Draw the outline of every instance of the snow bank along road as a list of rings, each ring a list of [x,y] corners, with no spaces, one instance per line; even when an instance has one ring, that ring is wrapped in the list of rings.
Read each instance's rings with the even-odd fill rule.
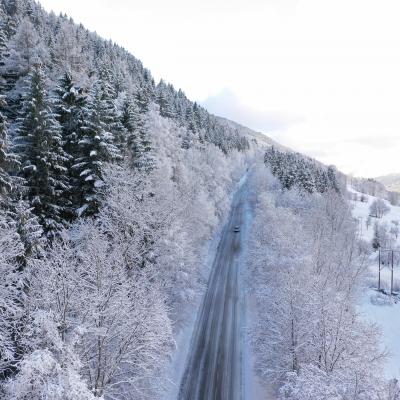
[[[241,344],[241,336],[240,321],[241,307],[239,293],[239,259],[241,247],[243,229],[238,232],[234,232],[235,225],[241,228],[245,220],[246,184],[244,183],[234,196],[229,220],[222,233],[210,277],[207,290],[200,310],[194,331],[190,352],[180,389],[179,400],[237,400],[242,399]]]

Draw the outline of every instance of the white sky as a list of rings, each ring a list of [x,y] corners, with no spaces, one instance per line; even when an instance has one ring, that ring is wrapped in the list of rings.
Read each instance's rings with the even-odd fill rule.
[[[400,171],[400,2],[395,0],[165,0],[39,0],[46,9],[65,12],[78,22],[125,47],[143,62],[152,72],[156,79],[162,78],[183,89],[190,99],[203,102],[210,111],[230,118],[257,130],[261,130],[281,143],[337,166],[345,172],[366,176],[373,176]]]

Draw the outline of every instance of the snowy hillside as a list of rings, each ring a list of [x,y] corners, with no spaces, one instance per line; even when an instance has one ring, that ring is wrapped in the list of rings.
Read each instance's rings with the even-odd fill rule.
[[[369,259],[369,278],[362,299],[360,306],[360,310],[365,318],[377,324],[382,332],[382,347],[388,351],[388,358],[385,364],[384,374],[388,378],[400,378],[400,342],[399,338],[400,326],[400,303],[398,298],[383,294],[377,293],[378,279],[378,261],[377,252],[374,250]],[[359,220],[359,235],[370,244],[374,237],[374,224],[377,223],[381,226],[386,227],[390,247],[394,249],[400,249],[400,235],[395,236],[396,231],[395,227],[396,223],[400,223],[400,207],[391,205],[388,201],[383,200],[390,210],[379,219],[370,217],[370,208],[372,203],[378,199],[376,197],[360,193],[348,186],[348,191],[351,193],[353,209],[353,216]],[[387,253],[385,252],[382,257],[384,263],[381,267],[381,288],[390,293],[391,270],[387,258]],[[400,287],[400,270],[399,257],[394,257],[394,288],[397,293]]]
[[[388,175],[380,176],[375,178],[377,181],[381,183],[389,190],[400,192],[400,175],[398,174],[390,174]]]

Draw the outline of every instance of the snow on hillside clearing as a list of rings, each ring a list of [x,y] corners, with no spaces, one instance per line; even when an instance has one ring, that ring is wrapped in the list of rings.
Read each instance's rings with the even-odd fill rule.
[[[378,272],[378,268],[377,251],[370,256],[370,277],[367,283],[367,287],[360,303],[360,310],[364,317],[378,325],[382,332],[382,347],[387,350],[388,356],[383,373],[386,378],[400,378],[400,299],[396,298],[377,292]],[[356,191],[352,188],[348,186],[348,191],[354,196],[356,193],[359,200],[363,195],[365,202],[351,200],[353,207],[353,216],[359,220],[359,232],[361,237],[370,243],[373,238],[375,220],[380,224],[386,223],[389,228],[393,225],[391,221],[400,221],[400,207],[392,205],[384,199],[384,202],[390,207],[390,211],[380,219],[370,217],[371,223],[367,229],[366,223],[369,216],[369,210],[372,202],[376,200],[376,197],[360,193]],[[385,290],[390,291],[390,282],[391,272],[388,267],[384,267],[381,271],[381,280],[382,286]],[[395,265],[394,274],[394,281],[395,291],[400,285],[400,265]],[[394,243],[394,247],[400,246],[400,234],[398,238],[393,237]]]

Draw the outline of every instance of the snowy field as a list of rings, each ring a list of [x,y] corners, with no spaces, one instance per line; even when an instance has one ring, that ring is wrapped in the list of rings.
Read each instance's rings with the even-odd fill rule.
[[[360,303],[360,309],[365,318],[373,322],[379,326],[382,332],[382,348],[388,352],[388,356],[383,373],[386,378],[400,378],[400,299],[386,295],[377,292],[378,278],[378,268],[377,251],[370,256],[370,277],[367,283],[367,287]],[[354,217],[359,219],[359,230],[361,237],[369,242],[372,241],[374,234],[374,224],[376,220],[381,224],[387,224],[389,230],[393,225],[392,221],[400,221],[400,207],[390,205],[386,200],[385,203],[390,207],[390,211],[380,219],[371,218],[371,225],[367,227],[370,206],[376,198],[368,195],[364,195],[366,202],[350,200],[354,207],[353,212]],[[384,267],[381,271],[381,287],[390,292],[390,281],[391,275],[389,267]],[[400,265],[395,265],[394,270],[394,283],[395,291],[400,287]],[[393,247],[400,247],[400,234],[397,238],[391,234],[393,241]],[[357,194],[359,200],[362,194],[351,188],[347,188],[353,195]]]

